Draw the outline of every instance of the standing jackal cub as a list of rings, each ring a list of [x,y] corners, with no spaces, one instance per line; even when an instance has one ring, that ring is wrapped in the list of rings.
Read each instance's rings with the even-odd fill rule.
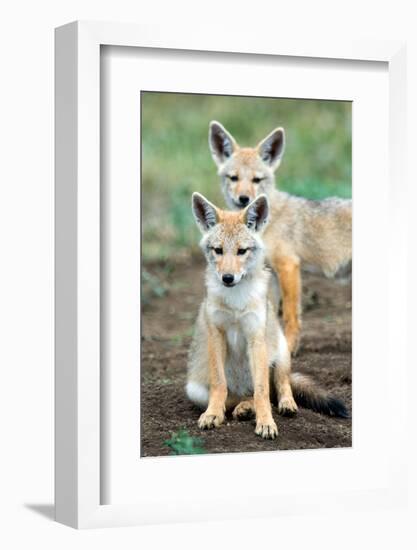
[[[193,214],[202,233],[201,247],[207,259],[206,284],[206,296],[200,308],[189,356],[186,392],[190,400],[205,410],[198,422],[200,429],[219,427],[224,420],[226,410],[233,408],[233,418],[242,419],[255,414],[256,418],[255,433],[267,439],[274,439],[278,432],[271,410],[271,398],[277,398],[279,412],[283,414],[294,414],[297,410],[296,398],[300,404],[330,415],[346,417],[347,411],[343,403],[315,386],[310,379],[300,374],[291,374],[291,360],[285,337],[280,327],[274,308],[267,298],[270,275],[264,264],[264,247],[261,236],[268,220],[268,201],[265,195],[260,195],[242,211],[234,212],[222,211],[199,194],[194,192],[192,200]]]
[[[315,201],[290,195],[275,188],[274,174],[281,162],[285,147],[285,136],[283,128],[278,128],[273,131],[255,147],[240,147],[230,133],[219,122],[211,121],[209,132],[209,146],[222,182],[222,189],[228,206],[234,210],[246,207],[250,201],[261,194],[266,194],[269,200],[271,213],[270,222],[263,236],[266,247],[268,262],[278,275],[282,293],[283,315],[286,336],[291,353],[296,352],[299,344],[301,321],[301,287],[300,266],[301,262],[318,267],[328,276],[334,275],[337,270],[352,259],[352,203],[349,199],[331,198]]]

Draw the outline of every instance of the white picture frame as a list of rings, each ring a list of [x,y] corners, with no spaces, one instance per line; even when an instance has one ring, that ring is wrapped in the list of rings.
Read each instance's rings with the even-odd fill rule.
[[[395,263],[397,275],[405,281],[405,249],[392,244],[405,241],[404,196],[400,193],[404,185],[405,117],[405,45],[400,42],[374,41],[351,42],[299,41],[290,42],[264,36],[251,36],[238,32],[213,34],[209,28],[194,28],[186,35],[168,27],[151,27],[106,23],[75,22],[56,29],[56,336],[56,520],[77,528],[127,525],[193,519],[198,519],[203,512],[184,516],[184,509],[167,496],[163,509],[151,499],[146,509],[130,504],[101,504],[100,385],[100,49],[102,45],[253,54],[302,58],[324,58],[336,60],[380,61],[388,63],[389,79],[389,135],[391,219],[390,263]],[[404,499],[406,480],[403,465],[406,461],[403,434],[399,433],[396,447],[389,455],[390,472],[384,489],[364,491],[356,494],[340,493],[339,499],[343,506],[389,505]],[[326,509],[326,494],[289,495],[285,502],[268,503],[268,512],[261,508],[259,513],[273,515],[293,510]],[[397,389],[396,394],[402,404],[396,412],[398,426],[405,415],[404,401],[406,376],[405,342],[397,342],[396,371]],[[243,510],[227,510],[224,502],[218,502],[204,510],[205,519],[239,517]],[[394,298],[390,293],[384,303],[393,317],[405,321],[405,295]],[[401,325],[397,331],[401,339]]]

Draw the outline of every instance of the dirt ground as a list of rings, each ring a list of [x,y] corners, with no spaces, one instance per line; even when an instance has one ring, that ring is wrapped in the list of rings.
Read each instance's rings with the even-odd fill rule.
[[[141,411],[141,455],[146,457],[168,455],[170,450],[163,444],[173,433],[183,428],[192,436],[201,437],[206,453],[325,448],[334,447],[350,447],[352,438],[351,420],[331,418],[301,408],[295,417],[280,417],[275,407],[273,413],[279,429],[278,438],[273,441],[263,440],[254,434],[254,421],[238,422],[230,418],[218,429],[202,432],[196,427],[200,411],[187,400],[184,391],[187,355],[192,333],[193,324],[204,292],[204,263],[187,261],[183,264],[169,267],[160,265],[146,266],[147,285],[144,285],[144,304],[142,314],[141,354],[142,358]],[[345,280],[329,279],[309,273],[303,273],[303,329],[300,349],[292,364],[293,371],[307,373],[338,397],[343,399],[351,412],[351,284]]]

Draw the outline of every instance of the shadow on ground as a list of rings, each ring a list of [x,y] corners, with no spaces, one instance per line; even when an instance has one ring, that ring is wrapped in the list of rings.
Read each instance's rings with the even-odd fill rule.
[[[55,521],[55,508],[53,504],[28,504],[28,503],[23,506],[28,509],[50,520]]]

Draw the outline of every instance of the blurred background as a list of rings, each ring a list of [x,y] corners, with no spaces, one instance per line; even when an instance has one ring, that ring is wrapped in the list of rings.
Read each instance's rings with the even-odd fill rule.
[[[201,433],[197,426],[198,411],[184,397],[187,357],[196,316],[205,291],[204,282],[205,261],[198,247],[200,236],[191,212],[191,193],[198,190],[219,206],[224,205],[217,170],[208,148],[208,126],[211,119],[219,120],[242,146],[254,146],[277,126],[284,126],[286,133],[286,149],[276,180],[278,187],[293,194],[315,199],[331,196],[351,197],[351,102],[346,102],[174,94],[142,92],[142,242],[141,297],[142,322],[141,329],[141,456],[271,450],[269,444],[255,438],[245,423],[228,423],[220,439],[217,433]],[[351,287],[313,274],[303,273],[303,301],[304,317],[302,352],[295,360],[296,370],[306,367],[310,374],[315,364],[314,378],[326,385],[333,376],[335,394],[351,403]],[[335,427],[330,419],[300,416],[285,425],[278,441],[279,448],[351,447],[351,422]]]
[[[286,150],[276,178],[277,187],[293,194],[315,199],[331,196],[351,197],[351,102],[285,99],[141,92],[142,132],[142,258],[145,263],[184,257],[194,254],[200,236],[191,214],[190,201],[192,191],[199,191],[220,206],[224,205],[217,170],[208,149],[208,126],[212,118],[221,122],[241,146],[254,146],[277,126],[283,126],[286,132]]]

